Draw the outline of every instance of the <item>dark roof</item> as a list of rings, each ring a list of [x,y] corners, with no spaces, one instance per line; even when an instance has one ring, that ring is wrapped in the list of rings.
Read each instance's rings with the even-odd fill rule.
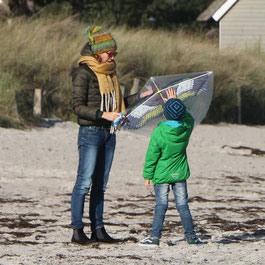
[[[197,19],[197,21],[206,21],[210,19],[213,15],[227,0],[215,0],[208,8],[201,13]]]

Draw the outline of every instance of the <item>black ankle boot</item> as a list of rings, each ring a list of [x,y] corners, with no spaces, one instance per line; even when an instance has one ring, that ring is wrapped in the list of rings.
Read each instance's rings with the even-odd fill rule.
[[[73,234],[71,242],[74,243],[80,244],[83,245],[90,244],[94,242],[95,242],[97,241],[88,238],[83,231],[82,227],[81,229],[75,229],[73,230]]]
[[[99,241],[97,242],[110,243],[117,243],[122,241],[119,239],[115,239],[109,236],[106,231],[104,227],[100,227],[102,228],[99,228],[93,231],[92,234],[91,239],[94,240]]]

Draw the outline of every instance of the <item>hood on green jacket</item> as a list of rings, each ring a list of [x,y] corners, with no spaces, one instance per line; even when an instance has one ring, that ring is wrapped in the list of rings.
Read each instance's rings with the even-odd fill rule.
[[[182,181],[188,178],[190,174],[189,167],[187,159],[186,150],[192,130],[194,125],[194,121],[192,117],[187,110],[181,123],[176,121],[161,121],[156,128],[152,134],[149,145],[146,155],[145,163],[143,173],[143,178],[152,180],[154,184],[167,183],[173,183],[177,182]]]

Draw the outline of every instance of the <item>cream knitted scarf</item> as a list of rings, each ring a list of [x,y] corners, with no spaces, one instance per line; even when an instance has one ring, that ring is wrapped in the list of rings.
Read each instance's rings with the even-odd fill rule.
[[[78,62],[78,64],[85,64],[96,74],[99,84],[99,88],[101,96],[101,105],[100,110],[108,112],[110,111],[121,112],[121,110],[124,114],[126,110],[122,94],[120,88],[115,69],[116,69],[116,65],[114,61],[109,63],[99,63],[97,59],[92,56],[82,56]]]

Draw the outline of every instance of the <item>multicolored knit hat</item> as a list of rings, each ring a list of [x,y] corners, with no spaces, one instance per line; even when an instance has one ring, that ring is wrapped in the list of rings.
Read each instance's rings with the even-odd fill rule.
[[[169,120],[176,120],[178,121],[182,119],[186,110],[186,108],[182,101],[179,99],[175,98],[171,98],[165,103],[164,108],[164,116]]]
[[[116,42],[108,29],[103,28],[99,26],[92,25],[87,27],[85,33],[84,31],[84,35],[88,35],[89,42],[91,49],[94,54],[97,54],[106,52],[110,51],[114,51],[118,48]]]

